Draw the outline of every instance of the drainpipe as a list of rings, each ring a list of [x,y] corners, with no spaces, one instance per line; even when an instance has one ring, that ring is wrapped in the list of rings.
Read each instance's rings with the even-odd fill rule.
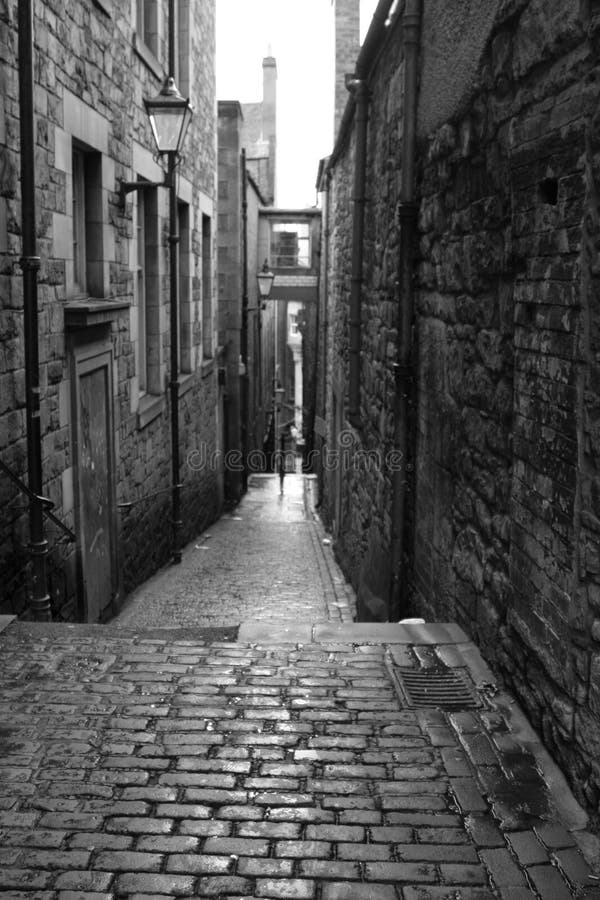
[[[248,286],[248,217],[247,184],[246,150],[242,148],[241,155],[242,216],[242,302],[241,317],[240,352],[243,371],[241,378],[241,445],[243,470],[242,477],[242,490],[246,492],[248,483],[248,469],[247,462],[248,458],[249,408],[248,342],[248,305],[249,301]]]
[[[400,464],[393,478],[391,559],[393,568],[391,592],[391,618],[396,621],[406,610],[406,554],[405,539],[408,485],[411,470],[408,462],[409,438],[408,418],[414,379],[413,340],[414,290],[413,280],[414,270],[413,254],[418,206],[416,202],[415,178],[416,130],[418,91],[418,69],[422,0],[406,0],[403,18],[403,39],[405,68],[403,110],[403,137],[401,161],[401,188],[398,212],[400,231],[399,264],[399,295],[397,357],[395,368],[395,427],[394,444],[399,456]]]
[[[33,582],[31,605],[34,620],[51,621],[51,603],[47,588],[46,559],[49,548],[44,536],[42,498],[42,462],[40,408],[37,277],[40,263],[36,245],[34,92],[33,39],[33,0],[18,0],[19,103],[21,146],[21,181],[22,255],[20,262],[23,272],[24,306],[24,342],[25,364],[28,479],[30,493],[29,512],[30,542],[29,547],[32,562]]]
[[[348,89],[354,94],[356,106],[353,217],[351,285],[349,312],[349,385],[347,419],[354,428],[360,426],[360,371],[361,329],[362,285],[365,197],[367,128],[368,122],[368,91],[366,79],[355,77],[347,82]]]

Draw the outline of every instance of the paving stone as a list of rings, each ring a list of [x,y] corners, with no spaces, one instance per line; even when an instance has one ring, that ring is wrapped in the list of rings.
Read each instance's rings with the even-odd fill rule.
[[[264,857],[269,855],[269,840],[245,838],[228,838],[216,837],[214,838],[208,838],[205,842],[203,848],[204,853],[234,854],[240,856],[249,856]]]
[[[394,862],[367,862],[364,869],[364,876],[368,881],[385,882],[432,883],[437,880],[437,872],[435,866],[426,863]]]
[[[553,851],[553,856],[559,867],[565,874],[570,881],[575,884],[585,884],[590,874],[590,869],[582,854],[576,848],[568,848]]]
[[[170,873],[201,874],[211,875],[232,874],[235,867],[236,859],[231,855],[173,854],[167,859],[166,871]]]
[[[573,837],[562,825],[555,823],[541,823],[533,828],[541,840],[548,848],[555,849],[573,847],[577,845]]]
[[[387,884],[355,884],[348,882],[334,882],[324,884],[322,888],[321,900],[397,900],[398,895],[393,885]]]
[[[126,896],[138,893],[158,895],[163,894],[171,894],[192,895],[196,878],[195,877],[179,875],[132,873],[118,875],[116,882],[116,891]]]
[[[266,898],[275,898],[275,900],[311,900],[315,895],[315,882],[297,879],[280,880],[268,879],[258,879],[256,887],[257,894]]]
[[[508,834],[508,840],[520,864],[526,866],[534,864],[549,863],[549,853],[536,837],[533,831],[526,832],[512,832]]]
[[[74,850],[62,851],[53,849],[49,850],[32,849],[28,849],[22,862],[26,862],[28,867],[32,869],[36,868],[52,870],[53,869],[85,869],[90,859],[91,854],[83,850]]]
[[[227,821],[203,820],[182,820],[179,825],[179,832],[183,835],[191,835],[201,837],[208,837],[221,836],[226,837],[230,835],[233,827],[232,823]]]
[[[361,842],[365,840],[365,831],[364,827],[332,824],[310,824],[306,826],[305,836],[308,840],[325,841],[329,842],[342,841],[356,841]]]
[[[93,871],[72,871],[61,873],[56,879],[54,884],[55,890],[68,890],[83,893],[108,891],[110,887],[113,877],[112,873],[108,873]]]
[[[324,860],[301,860],[298,869],[300,875],[310,878],[350,880],[360,878],[360,868],[356,862],[351,862]]]
[[[294,864],[293,860],[256,858],[240,858],[237,865],[237,870],[238,874],[250,877],[263,878],[269,877],[284,878],[291,878],[293,874]]]
[[[481,813],[475,812],[465,817],[465,824],[467,829],[476,845],[480,847],[505,847],[505,840],[504,836],[500,830],[497,820],[488,812]]]
[[[474,778],[450,778],[451,787],[459,805],[463,812],[470,812],[485,811],[489,808],[487,802],[483,797],[477,782]]]
[[[114,894],[110,893],[86,891],[80,891],[60,890],[57,895],[55,894],[50,895],[54,898],[58,896],[58,900],[112,900]],[[31,898],[31,900],[35,900],[35,898]]]
[[[252,888],[252,882],[248,879],[237,876],[215,876],[199,878],[198,889],[200,896],[207,897],[215,896],[222,897],[228,894],[245,894],[250,895]]]
[[[175,822],[171,819],[149,817],[116,817],[107,821],[106,828],[108,832],[123,834],[142,834],[155,833],[166,834],[172,832]]]
[[[169,853],[189,853],[197,850],[200,842],[200,838],[192,835],[175,835],[171,836],[159,835],[140,836],[136,842],[136,850],[141,852],[165,854]]]
[[[490,873],[495,884],[503,887],[510,886],[523,887],[526,883],[526,879],[522,871],[515,863],[511,855],[507,849],[486,849],[479,852],[480,857]]]
[[[148,872],[158,872],[161,868],[163,858],[161,854],[130,851],[110,851],[106,850],[97,854],[94,863],[95,867],[101,870],[125,872],[131,871]]]
[[[425,888],[417,888],[410,886],[405,886],[402,888],[403,894],[403,900],[459,900],[497,900],[497,895],[488,888],[466,886],[461,884],[460,887],[436,886],[428,886]],[[525,900],[525,898],[520,898],[516,892],[513,900]],[[533,895],[529,892],[526,899],[527,900],[533,900]]]
[[[535,887],[543,900],[570,900],[573,895],[557,868],[551,865],[544,865],[540,866],[531,866],[528,870],[528,874]]]
[[[27,891],[47,887],[51,884],[54,878],[54,874],[46,871],[31,869],[7,868],[0,870],[0,889],[4,890],[14,888],[18,890],[22,889]]]

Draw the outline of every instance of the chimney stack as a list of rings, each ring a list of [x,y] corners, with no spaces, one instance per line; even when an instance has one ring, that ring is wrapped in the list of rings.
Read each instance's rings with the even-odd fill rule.
[[[335,94],[334,135],[337,135],[342,117],[348,98],[348,94],[345,84],[345,75],[354,73],[355,65],[360,48],[360,0],[333,0],[335,11]]]
[[[270,55],[263,59],[263,90],[262,113],[262,137],[268,142],[269,150],[268,173],[268,190],[270,202],[275,205],[276,144],[276,92],[277,72],[276,59]]]

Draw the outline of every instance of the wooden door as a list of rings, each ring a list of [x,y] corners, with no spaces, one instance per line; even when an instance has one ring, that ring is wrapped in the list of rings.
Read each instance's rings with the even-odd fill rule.
[[[78,525],[84,593],[84,617],[87,622],[97,622],[109,617],[115,595],[116,575],[116,548],[115,509],[112,437],[110,353],[105,352],[77,363],[76,419],[76,459],[78,495]]]

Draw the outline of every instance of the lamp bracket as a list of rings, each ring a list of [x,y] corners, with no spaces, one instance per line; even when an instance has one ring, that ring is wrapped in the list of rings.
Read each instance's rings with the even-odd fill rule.
[[[121,181],[119,188],[119,201],[121,206],[124,206],[126,195],[134,191],[150,189],[155,187],[164,186],[164,182],[140,181]]]

